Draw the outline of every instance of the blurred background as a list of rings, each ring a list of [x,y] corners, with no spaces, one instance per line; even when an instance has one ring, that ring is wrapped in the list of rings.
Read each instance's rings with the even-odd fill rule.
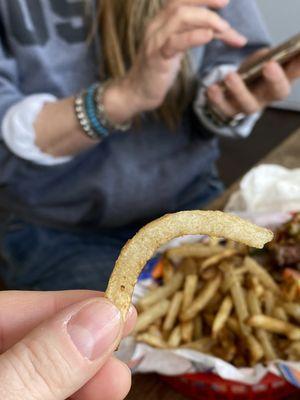
[[[262,118],[257,125],[253,133],[248,139],[243,140],[221,139],[222,156],[219,163],[221,177],[227,186],[232,183],[243,174],[265,155],[285,139],[296,129],[300,126],[300,81],[295,87],[292,94],[285,102],[277,104],[267,110]],[[273,39],[275,45],[285,40],[300,31],[299,17],[300,15],[300,0],[286,0],[282,1],[266,0],[256,0],[262,12]]]

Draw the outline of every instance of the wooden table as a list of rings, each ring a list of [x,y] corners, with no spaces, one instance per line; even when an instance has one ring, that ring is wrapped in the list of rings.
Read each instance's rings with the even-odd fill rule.
[[[138,375],[133,378],[133,384],[132,389],[127,398],[127,400],[183,400],[186,398],[170,389],[166,384],[161,382],[158,376],[154,375]],[[261,163],[271,163],[278,164],[290,168],[300,168],[300,129],[293,134],[283,143],[260,162]],[[211,209],[223,209],[229,197],[238,188],[238,182],[233,185],[219,198],[208,207]],[[300,398],[300,394],[290,398],[286,400],[296,400]]]

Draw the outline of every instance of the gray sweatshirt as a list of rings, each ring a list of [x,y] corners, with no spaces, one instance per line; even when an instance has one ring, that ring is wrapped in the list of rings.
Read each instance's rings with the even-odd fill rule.
[[[20,158],[10,152],[4,142],[0,140],[0,208],[21,218],[51,226],[67,228],[105,228],[118,227],[152,218],[167,212],[177,211],[196,200],[211,176],[218,153],[217,141],[195,116],[192,105],[186,111],[182,121],[176,132],[170,132],[164,124],[149,116],[144,117],[140,128],[124,133],[116,132],[90,150],[83,152],[64,164],[53,166],[38,165]],[[86,40],[89,24],[82,0],[0,0],[0,123],[10,107],[32,94],[49,93],[61,98],[73,95],[97,80],[99,55],[96,42],[88,46]],[[249,38],[248,45],[241,50],[232,49],[217,41],[192,52],[194,71],[199,80],[216,66],[226,64],[238,64],[249,54],[268,44],[269,40],[254,0],[233,0],[221,13],[235,28]]]

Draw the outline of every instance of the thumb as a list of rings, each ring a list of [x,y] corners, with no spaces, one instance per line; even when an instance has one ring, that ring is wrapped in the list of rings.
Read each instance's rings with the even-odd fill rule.
[[[117,346],[122,334],[123,323],[119,310],[105,298],[97,298],[78,303],[63,310],[53,318],[39,326],[22,340],[0,356],[0,398],[8,400],[64,400],[84,386],[99,370],[103,366]]]

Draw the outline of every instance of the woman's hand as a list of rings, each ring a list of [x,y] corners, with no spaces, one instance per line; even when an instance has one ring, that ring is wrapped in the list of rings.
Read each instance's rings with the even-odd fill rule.
[[[68,398],[76,400],[98,400],[100,395],[102,400],[112,400],[123,399],[128,393],[131,381],[129,369],[121,362],[114,358],[112,354],[119,342],[121,336],[129,333],[135,322],[135,310],[132,308],[128,315],[127,321],[123,324],[119,311],[106,299],[99,292],[77,291],[51,293],[25,292],[0,292],[0,345],[1,349],[0,364],[0,399],[15,400],[30,400],[34,399],[53,400],[64,400]]]
[[[129,118],[140,112],[156,109],[162,104],[168,92],[172,86],[178,74],[183,56],[188,49],[206,44],[217,38],[229,45],[239,47],[245,45],[246,39],[230,27],[229,23],[223,19],[215,12],[211,11],[208,7],[217,9],[225,7],[229,0],[168,0],[166,5],[148,25],[145,34],[144,39],[136,60],[129,72],[122,82],[117,84],[119,89],[118,96],[112,96],[114,105],[117,97],[122,98],[126,97],[126,113],[131,108],[131,115],[126,115]],[[106,110],[117,108],[106,104]],[[122,100],[118,101],[122,104]]]
[[[244,83],[238,73],[230,73],[224,80],[227,89],[226,94],[217,83],[209,88],[207,93],[210,103],[223,115],[230,118],[240,113],[248,115],[255,113],[262,110],[268,105],[275,101],[279,101],[284,99],[290,94],[292,82],[300,77],[300,56],[284,68],[274,61],[267,62],[263,70],[263,79],[248,87]],[[254,57],[258,57],[269,50],[260,50],[256,55],[249,57],[252,61]],[[249,59],[244,62],[248,63]]]

